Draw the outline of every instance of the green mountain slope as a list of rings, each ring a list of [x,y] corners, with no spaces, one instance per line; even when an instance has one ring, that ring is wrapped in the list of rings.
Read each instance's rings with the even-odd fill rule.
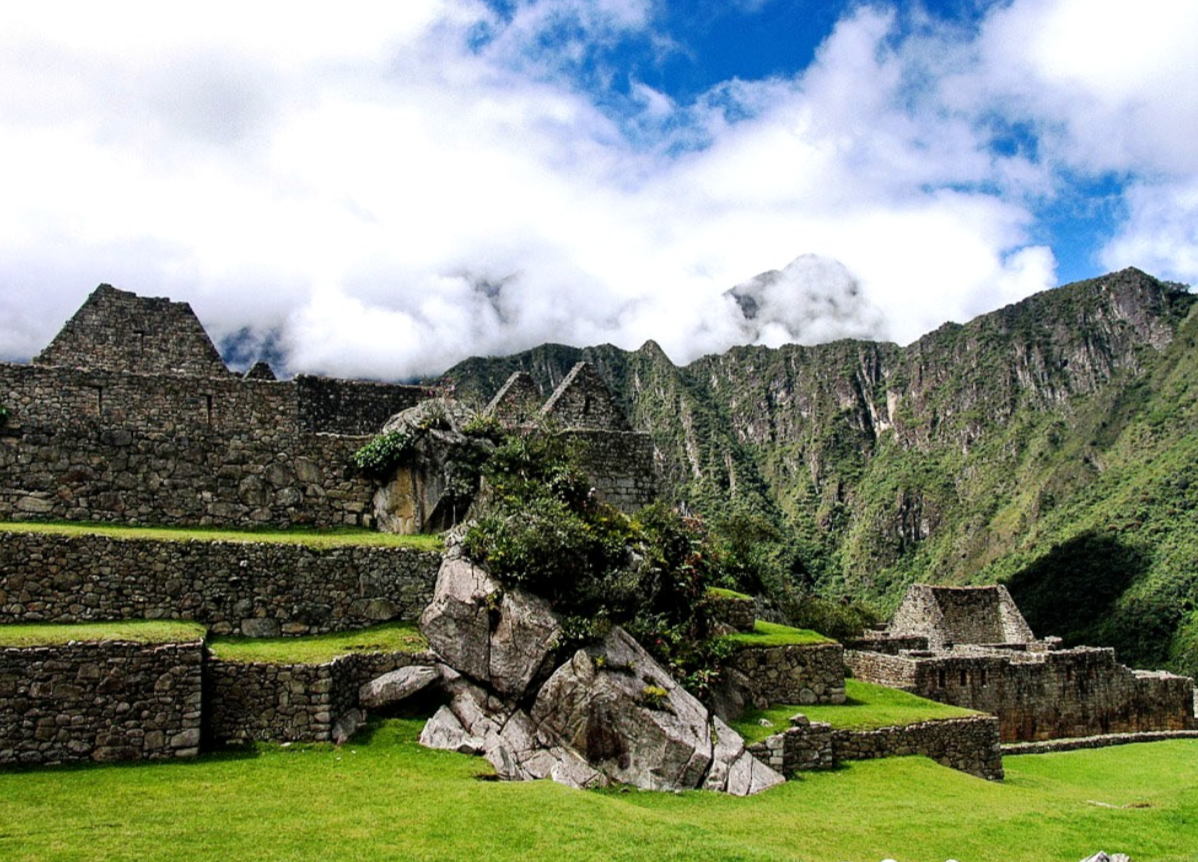
[[[712,515],[738,510],[762,516],[782,529],[802,559],[801,576],[821,592],[867,598],[886,610],[913,581],[960,583],[1006,581],[1039,635],[1058,634],[1070,641],[1113,645],[1129,663],[1198,671],[1198,614],[1193,609],[1198,580],[1198,383],[1196,298],[1134,269],[1037,295],[963,325],[948,324],[907,347],[847,340],[818,346],[742,347],[677,368],[652,342],[631,353],[609,346],[581,350],[551,345],[503,359],[472,359],[449,372],[463,397],[485,400],[514,369],[528,370],[547,393],[581,357],[593,362],[627,408],[635,426],[652,434],[668,495]]]

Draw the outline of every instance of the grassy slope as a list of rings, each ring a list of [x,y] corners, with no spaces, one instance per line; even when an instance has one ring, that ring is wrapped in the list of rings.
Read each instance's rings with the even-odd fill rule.
[[[948,857],[977,862],[1075,862],[1101,848],[1156,862],[1191,860],[1198,835],[1198,744],[1183,741],[1060,754],[1007,758],[1007,781],[992,784],[914,757],[857,763],[836,771],[811,774],[749,800],[702,793],[579,792],[546,782],[507,784],[474,780],[489,769],[483,760],[416,746],[418,720],[383,724],[369,744],[258,749],[256,753],[211,756],[185,763],[0,772],[0,858],[13,862],[118,861],[224,862],[228,860],[475,860],[681,860],[842,862],[896,858],[906,862],[941,862]]]
[[[739,647],[770,647],[790,645],[805,645],[835,643],[832,639],[816,632],[758,620],[753,632],[739,632],[725,636],[723,639]]]
[[[733,726],[748,742],[755,742],[786,729],[789,725],[789,718],[796,713],[804,713],[810,720],[829,723],[836,728],[859,730],[911,724],[931,720],[962,717],[979,714],[974,711],[931,701],[903,691],[849,678],[846,682],[846,702],[841,705],[775,705],[765,710],[750,709]],[[770,727],[759,724],[762,719],[769,721]]]
[[[0,532],[27,533],[40,533],[71,536],[97,535],[124,540],[182,541],[208,541],[301,544],[316,548],[328,548],[346,546],[387,546],[410,547],[418,550],[438,551],[442,548],[440,537],[432,535],[414,535],[408,536],[376,532],[363,529],[349,529],[325,531],[291,530],[231,530],[201,527],[135,527],[105,524],[65,522],[0,522]]]

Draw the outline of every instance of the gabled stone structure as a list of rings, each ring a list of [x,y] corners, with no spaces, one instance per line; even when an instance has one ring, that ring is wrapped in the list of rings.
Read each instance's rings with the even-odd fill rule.
[[[590,478],[599,497],[622,511],[633,512],[656,500],[657,487],[652,439],[647,433],[634,431],[626,415],[599,374],[590,363],[584,361],[576,364],[539,409],[535,407],[540,398],[535,382],[526,372],[517,372],[510,376],[485,409],[485,415],[494,416],[507,427],[530,426],[539,423],[569,437],[577,444],[576,454]]]
[[[1191,730],[1196,728],[1193,679],[1162,672],[1132,670],[1116,662],[1113,649],[1086,647],[1063,649],[1059,638],[1036,638],[1004,586],[950,587],[917,584],[910,587],[886,631],[849,643],[845,661],[857,678],[910,691],[923,697],[997,715],[1003,742],[1029,741],[1123,733]]]
[[[33,360],[34,364],[76,367],[150,374],[179,374],[202,377],[226,377],[230,374],[214,345],[188,303],[162,298],[148,298],[101,283],[48,346]]]

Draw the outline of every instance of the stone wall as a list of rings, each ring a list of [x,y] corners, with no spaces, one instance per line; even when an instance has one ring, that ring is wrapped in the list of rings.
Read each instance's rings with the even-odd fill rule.
[[[745,597],[709,594],[708,599],[712,607],[712,614],[717,621],[739,632],[753,632],[756,622],[756,603],[752,597]]]
[[[837,761],[847,761],[911,755],[925,756],[943,765],[989,780],[1000,780],[1004,777],[998,722],[992,715],[922,722],[909,725],[859,731],[835,730],[833,734],[834,753]]]
[[[762,647],[742,647],[727,659],[727,667],[744,675],[750,687],[749,698],[759,709],[773,704],[790,704],[843,703],[845,699],[844,672],[844,649],[839,643]]]
[[[215,347],[188,304],[167,299],[143,297],[102,284],[90,296],[50,344],[33,362],[40,364],[130,370],[146,373],[178,374],[221,378],[229,374]]]
[[[387,619],[416,619],[431,599],[441,555],[396,547],[342,546],[319,550],[296,543],[186,542],[8,532],[0,533],[0,622],[75,622],[146,618],[194,619],[218,634],[270,635],[314,633],[362,627]]]
[[[610,390],[590,363],[580,361],[570,371],[547,400],[541,410],[541,415],[564,428],[625,432],[631,431],[631,427],[624,412],[616,402]]]
[[[57,519],[176,524],[308,526],[372,525],[373,482],[353,469],[350,456],[369,439],[324,432],[377,431],[376,417],[423,398],[422,389],[368,383],[301,378],[291,382],[136,375],[117,372],[0,364],[0,401],[11,413],[0,433],[0,519]]]
[[[566,432],[571,439],[578,442],[579,463],[586,472],[600,497],[621,511],[633,512],[650,504],[656,499],[657,487],[654,465],[652,440],[648,434],[627,431],[571,430]]]
[[[0,649],[0,764],[44,764],[91,760],[104,761],[189,757],[197,754],[201,735],[203,643],[156,645],[109,641],[97,643],[72,643],[64,646]]]
[[[855,676],[872,682],[899,687],[934,700],[998,715],[1002,741],[1038,740],[1112,733],[1189,729],[1195,726],[1192,679],[1164,673],[1133,671],[1116,662],[1113,649],[1082,647],[1068,650],[1037,652],[966,651],[930,657],[892,656],[851,652],[846,659]]]
[[[748,748],[753,754],[784,774],[816,768],[830,768],[835,762],[913,755],[925,756],[943,765],[989,780],[1000,780],[1004,777],[998,723],[993,716],[979,716],[923,722],[909,725],[856,731],[832,728],[821,722],[807,723],[804,717],[797,716],[792,727]]]
[[[358,708],[358,689],[365,682],[395,669],[416,664],[432,664],[435,658],[429,653],[350,654],[322,664],[273,664],[233,662],[210,659],[205,672],[205,745],[252,741],[330,741],[334,723],[352,709]]]

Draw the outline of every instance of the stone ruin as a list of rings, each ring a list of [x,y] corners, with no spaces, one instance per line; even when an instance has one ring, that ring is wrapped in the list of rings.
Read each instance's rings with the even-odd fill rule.
[[[1000,722],[1004,738],[1193,725],[1193,711],[1178,706],[1193,690],[1189,679],[1133,672],[1115,664],[1111,650],[1061,650],[1053,638],[1037,642],[1003,588],[967,593],[932,587],[913,588],[886,634],[854,645],[846,659],[858,676],[999,715],[865,732],[837,731],[796,714],[789,728],[749,748],[618,628],[600,645],[556,658],[557,621],[537,598],[502,589],[466,560],[391,548],[323,551],[250,544],[157,542],[5,533],[0,550],[0,622],[70,622],[141,618],[192,618],[218,634],[295,635],[357,627],[418,614],[433,649],[420,654],[350,655],[319,666],[235,664],[207,656],[203,641],[174,645],[91,644],[0,650],[0,763],[189,757],[205,746],[244,740],[342,740],[371,711],[434,688],[443,702],[421,736],[428,745],[483,754],[504,778],[550,777],[580,787],[620,781],[653,788],[705,787],[736,793],[757,792],[796,770],[830,767],[837,761],[918,752],[982,777],[1001,778]],[[32,365],[0,363],[0,403],[10,411],[0,430],[0,519],[107,521],[128,524],[333,527],[347,525],[414,531],[453,525],[462,515],[446,491],[453,478],[432,444],[400,477],[369,478],[351,466],[351,456],[383,427],[430,427],[431,393],[418,387],[303,376],[281,382],[263,362],[242,377],[230,373],[187,304],[144,298],[102,284]],[[576,438],[597,493],[627,511],[654,498],[653,453],[648,435],[634,431],[592,366],[580,362],[546,399],[525,373],[511,377],[484,412],[510,428],[540,422]],[[724,717],[745,704],[843,702],[845,653],[839,644],[742,650],[729,662],[736,685],[719,706]],[[752,628],[752,613],[737,607],[730,628]],[[449,420],[442,448],[471,416]]]
[[[1036,638],[1004,586],[954,587],[917,584],[910,587],[885,630],[848,644],[846,662],[857,678],[902,689],[933,700],[997,715],[1003,742],[1033,741],[1112,734],[1196,730],[1193,679],[1164,672],[1132,670],[1115,661],[1114,649],[1087,647],[1063,648],[1058,637]]]

